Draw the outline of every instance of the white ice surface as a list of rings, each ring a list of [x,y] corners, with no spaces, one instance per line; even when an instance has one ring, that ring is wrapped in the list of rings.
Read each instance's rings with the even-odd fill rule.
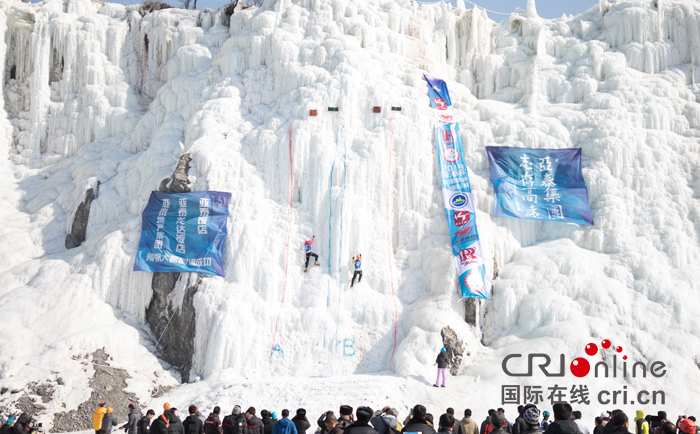
[[[209,402],[260,399],[258,406],[297,402],[319,411],[327,408],[325,395],[311,393],[320,387],[339,397],[332,406],[366,397],[378,407],[386,399],[404,404],[469,405],[481,411],[500,404],[500,385],[514,383],[499,369],[502,358],[509,353],[565,353],[568,361],[582,355],[585,344],[607,338],[624,348],[631,361],[663,360],[669,368],[664,379],[587,380],[590,388],[666,390],[668,411],[691,411],[700,377],[698,230],[700,222],[700,110],[696,66],[700,58],[700,4],[692,1],[603,1],[581,16],[549,20],[538,18],[534,1],[498,26],[483,11],[389,0],[267,0],[262,9],[237,10],[227,27],[221,10],[164,10],[141,16],[137,7],[78,0],[50,0],[34,5],[0,0],[4,94],[0,146],[9,158],[0,162],[0,313],[0,382],[13,388],[61,375],[67,382],[46,412],[74,408],[90,394],[85,387],[92,372],[70,357],[103,348],[135,378],[129,386],[148,405],[153,371],[168,371],[149,353],[155,342],[142,325],[151,294],[151,274],[131,271],[140,233],[140,215],[151,192],[171,173],[183,151],[192,155],[192,189],[233,192],[225,251],[226,278],[206,278],[194,299],[196,315],[194,375],[203,370],[205,381],[173,392],[173,398]],[[501,271],[477,328],[466,325],[457,288],[439,182],[424,72],[446,79],[460,120],[489,277],[494,257]],[[547,148],[582,147],[594,227],[490,218],[493,200],[484,145]],[[458,384],[446,397],[427,389],[444,325],[453,327],[469,346]],[[100,196],[93,202],[85,244],[68,252],[63,245],[79,203],[100,180]],[[280,309],[284,278],[289,196],[288,125],[293,129],[294,208],[289,273],[284,306]],[[304,275],[302,243],[314,233],[321,266]],[[349,292],[350,257],[363,253],[365,279]],[[285,354],[270,356],[275,320],[281,311],[277,339]],[[398,344],[393,361],[394,301],[398,307]],[[353,340],[355,356],[343,356],[345,338]],[[602,410],[594,405],[581,408],[588,419]],[[175,384],[176,378],[165,372],[159,384]],[[393,265],[395,300],[391,293],[389,260]],[[540,376],[532,380],[546,386],[556,383]],[[558,384],[579,384],[570,374]],[[383,106],[382,115],[372,114],[372,106]],[[392,169],[387,165],[393,136]],[[313,378],[332,371],[333,379]]]

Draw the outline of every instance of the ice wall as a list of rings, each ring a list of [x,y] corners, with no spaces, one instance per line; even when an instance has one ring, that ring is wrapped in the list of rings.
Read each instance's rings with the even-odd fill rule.
[[[2,141],[9,158],[2,165],[3,227],[0,231],[0,307],[13,330],[0,329],[0,378],[10,382],[42,376],[46,366],[65,371],[71,353],[105,346],[125,368],[135,369],[152,342],[140,342],[132,327],[142,323],[151,297],[151,275],[131,271],[140,232],[140,216],[150,193],[170,174],[184,151],[192,156],[191,189],[233,192],[225,262],[227,278],[204,278],[194,299],[196,326],[194,374],[210,375],[227,367],[248,378],[393,371],[400,375],[417,375],[433,364],[443,326],[451,325],[474,351],[464,360],[465,375],[484,375],[502,354],[524,349],[576,353],[590,340],[608,338],[629,343],[633,356],[649,359],[671,353],[679,359],[667,380],[678,388],[689,379],[700,380],[695,362],[700,329],[690,307],[698,303],[698,196],[700,106],[695,85],[700,7],[693,1],[605,1],[580,16],[547,21],[538,17],[534,3],[497,26],[483,11],[389,0],[268,0],[262,8],[236,11],[229,19],[222,10],[189,11],[172,9],[150,12],[139,7],[77,0],[50,0],[33,6],[3,0],[4,115],[10,122]],[[423,72],[447,79],[461,124],[485,255],[499,264],[500,275],[477,329],[464,324],[444,215]],[[595,227],[490,218],[493,200],[484,145],[582,148]],[[79,202],[100,181],[99,196],[92,202],[86,242],[67,252],[63,244]],[[292,243],[284,306],[280,306],[284,281],[288,213],[290,124],[294,165]],[[315,234],[321,266],[303,274],[302,242]],[[363,253],[365,279],[350,291],[350,257]],[[269,354],[278,315],[280,352]],[[395,314],[398,319],[397,349],[392,361]],[[682,338],[668,340],[664,326],[673,327]],[[391,294],[390,261],[397,295]],[[372,114],[372,106],[383,106],[382,115]],[[138,349],[124,356],[126,344]]]

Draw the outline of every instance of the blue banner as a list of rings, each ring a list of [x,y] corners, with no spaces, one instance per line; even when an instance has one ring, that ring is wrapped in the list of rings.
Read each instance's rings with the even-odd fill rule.
[[[568,222],[593,225],[593,221],[590,210],[586,185],[582,174],[581,157],[581,149],[533,149],[510,147],[486,147],[490,166],[490,177],[495,193],[494,216],[527,219]]]
[[[485,285],[485,267],[476,224],[476,215],[461,141],[459,125],[456,121],[447,86],[443,80],[427,76],[423,76],[428,84],[429,95],[436,126],[436,139],[444,202],[451,239],[453,252],[463,298],[472,298],[491,299]]]
[[[223,261],[223,247],[227,232],[226,224],[229,213],[228,209],[231,193],[207,191],[185,193],[168,193],[153,191],[142,216],[142,233],[133,271],[164,272],[191,272],[224,276]]]

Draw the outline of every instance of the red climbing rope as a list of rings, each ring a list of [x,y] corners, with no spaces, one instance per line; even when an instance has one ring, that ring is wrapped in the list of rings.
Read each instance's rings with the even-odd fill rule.
[[[290,123],[289,130],[289,148],[290,170],[289,199],[289,212],[288,233],[286,251],[285,272],[283,290],[280,309],[276,319],[270,356],[274,353],[279,320],[282,310],[284,302],[286,290],[287,282],[288,262],[290,241],[292,221],[293,211],[293,170],[292,147],[292,126]]]
[[[393,132],[391,118],[389,118],[390,132],[390,140],[389,159],[387,185],[387,201],[386,205],[387,225],[388,259],[390,271],[390,277],[392,294],[392,298],[394,303],[395,315],[394,322],[395,320],[394,329],[394,344],[390,361],[393,360],[397,342],[397,328],[398,314],[395,293],[394,289],[393,272],[391,252],[392,247],[390,235],[390,209],[391,187],[391,168],[393,144]]]

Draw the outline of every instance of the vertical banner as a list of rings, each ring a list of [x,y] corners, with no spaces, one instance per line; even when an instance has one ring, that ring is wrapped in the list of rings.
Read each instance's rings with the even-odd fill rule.
[[[494,216],[538,220],[568,222],[593,225],[593,221],[589,205],[587,189],[582,172],[581,149],[534,149],[510,147],[486,147],[490,166],[490,177],[495,193]]]
[[[436,139],[444,202],[451,239],[453,252],[463,298],[472,298],[491,299],[485,287],[485,267],[476,224],[476,215],[460,135],[459,125],[456,120],[446,84],[443,80],[424,75],[427,84],[436,127]]]
[[[223,247],[227,232],[226,224],[229,213],[228,209],[231,193],[207,191],[185,193],[167,193],[153,190],[142,216],[142,233],[133,271],[164,272],[191,272],[224,276],[223,261]]]

